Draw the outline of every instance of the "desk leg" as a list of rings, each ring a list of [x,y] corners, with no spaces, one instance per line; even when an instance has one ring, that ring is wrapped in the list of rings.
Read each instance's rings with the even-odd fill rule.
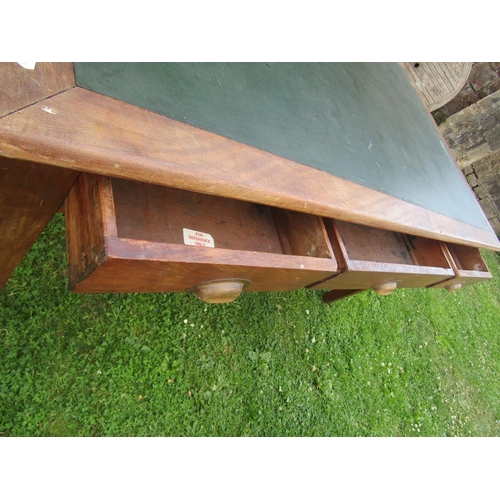
[[[4,286],[21,260],[31,247],[53,216],[59,209],[78,176],[79,172],[52,166],[0,157],[0,289]]]
[[[364,289],[360,290],[333,290],[324,294],[323,297],[323,301],[328,304],[330,303],[365,291]]]

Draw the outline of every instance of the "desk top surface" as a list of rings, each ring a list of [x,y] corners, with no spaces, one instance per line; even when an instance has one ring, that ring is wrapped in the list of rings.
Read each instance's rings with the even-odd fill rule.
[[[488,231],[489,225],[471,190],[463,178],[431,117],[412,88],[403,69],[395,63],[75,63],[77,85],[214,133],[326,172]]]

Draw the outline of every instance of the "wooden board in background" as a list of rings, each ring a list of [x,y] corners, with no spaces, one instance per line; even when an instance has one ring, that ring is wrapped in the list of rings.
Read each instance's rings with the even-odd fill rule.
[[[21,260],[31,247],[63,202],[79,174],[77,171],[60,168],[52,166],[4,158],[0,157],[0,289],[4,286]]]
[[[27,69],[23,67],[18,63],[0,63],[0,117],[4,116],[10,113],[75,86],[75,81],[73,63],[60,63],[40,62],[36,63],[34,69]]]
[[[473,64],[469,62],[406,62],[402,64],[410,79],[410,81],[421,97],[428,110],[431,111],[438,109],[453,99],[465,85],[469,76]]]

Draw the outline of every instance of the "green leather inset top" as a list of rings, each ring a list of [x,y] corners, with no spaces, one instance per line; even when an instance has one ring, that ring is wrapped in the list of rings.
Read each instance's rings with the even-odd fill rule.
[[[324,171],[489,231],[489,225],[473,194],[453,160],[432,119],[409,82],[404,70],[395,63],[75,63],[77,85],[171,118]]]

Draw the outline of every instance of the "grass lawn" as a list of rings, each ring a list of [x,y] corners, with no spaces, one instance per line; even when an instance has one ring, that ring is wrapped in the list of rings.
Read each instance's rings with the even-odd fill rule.
[[[500,255],[484,251],[483,256],[496,279],[451,294],[443,290],[399,290],[389,297],[381,297],[370,291],[327,306],[321,301],[322,292],[246,293],[232,304],[208,305],[189,294],[146,294],[80,295],[67,292],[64,217],[57,214],[0,294],[0,435],[7,436],[500,436]]]

